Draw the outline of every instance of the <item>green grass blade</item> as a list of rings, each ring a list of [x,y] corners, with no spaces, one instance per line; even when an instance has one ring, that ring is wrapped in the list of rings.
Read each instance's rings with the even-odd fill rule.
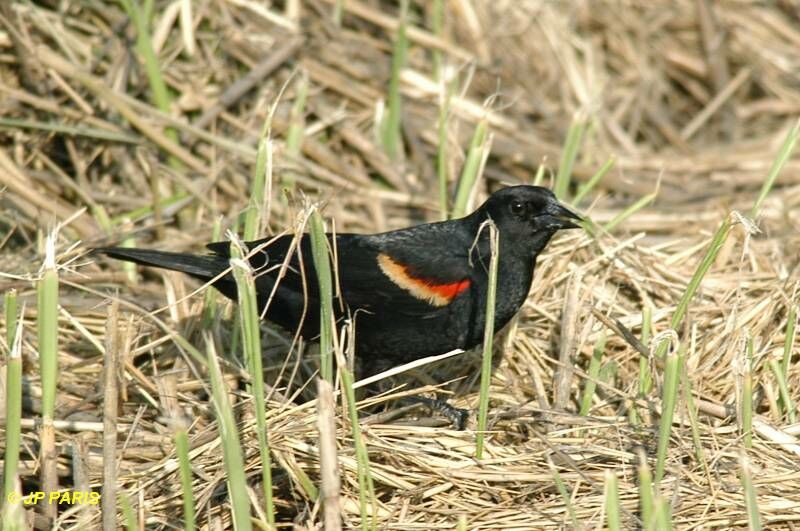
[[[659,531],[669,531],[673,529],[670,502],[663,496],[658,495],[655,499],[655,513],[656,521],[655,528]]]
[[[155,4],[155,0],[144,0],[143,15],[145,20],[148,21],[152,20]]]
[[[186,351],[191,358],[202,367],[206,367],[207,363],[207,357],[205,356],[196,348],[190,343],[180,334],[173,334],[171,337],[176,344]]]
[[[442,39],[444,36],[444,0],[433,0],[431,8],[431,27],[433,34]],[[434,79],[442,83],[444,77],[443,68],[442,51],[434,47],[433,54]]]
[[[398,161],[403,153],[402,138],[402,107],[400,91],[400,74],[406,63],[408,44],[406,29],[409,4],[409,0],[401,0],[400,5],[399,23],[394,44],[388,100],[388,110],[380,125],[382,145],[388,157],[393,161]]]
[[[796,421],[795,407],[789,389],[786,377],[777,359],[771,359],[769,362],[770,367],[774,375],[779,388],[782,407],[790,424],[794,424]]]
[[[758,217],[762,205],[773,186],[776,179],[785,164],[790,158],[800,135],[800,121],[798,121],[792,129],[788,133],[774,161],[750,212],[750,218],[755,219]]]
[[[659,484],[663,477],[672,429],[672,422],[677,404],[678,391],[683,354],[682,350],[677,353],[671,352],[666,356],[662,400],[662,408],[659,429],[657,448],[657,456],[655,482]]]
[[[305,133],[305,121],[306,105],[309,85],[307,72],[302,71],[297,82],[297,93],[291,111],[289,121],[289,126],[286,136],[286,154],[291,158],[295,159],[300,156]],[[294,190],[295,184],[296,172],[291,169],[281,172],[281,178],[282,186],[290,190]]]
[[[566,137],[558,170],[555,181],[554,192],[557,198],[561,200],[567,201],[573,166],[577,158],[577,154],[581,146],[583,138],[587,125],[587,121],[583,113],[579,112],[574,116]]]
[[[619,371],[619,365],[613,358],[601,367],[599,374],[599,381],[607,385],[612,386],[617,378]]]
[[[203,317],[203,328],[209,329],[219,314],[218,312],[219,300],[219,293],[215,290],[209,289],[204,292]],[[217,217],[213,222],[212,231],[212,241],[217,242],[221,240],[222,234],[222,221],[221,217]]]
[[[297,93],[291,110],[289,127],[286,136],[286,148],[289,155],[297,157],[301,151],[305,127],[305,114],[308,91],[308,75],[304,70],[300,75],[297,84]]]
[[[757,494],[752,479],[752,474],[746,453],[743,450],[740,454],[741,480],[744,495],[748,521],[748,527],[750,531],[761,531],[762,527],[761,519],[758,504]]]
[[[361,526],[363,530],[378,528],[374,519],[377,514],[377,499],[375,493],[368,451],[363,438],[359,422],[353,383],[354,378],[343,359],[343,355],[339,352],[340,357],[338,365],[354,443],[357,463],[357,472],[359,487],[359,501],[361,520]],[[368,503],[373,506],[373,519],[369,518]]]
[[[28,531],[32,528],[27,521],[25,507],[23,503],[19,501],[13,501],[6,498],[4,492],[4,497],[0,502],[0,529],[7,531]],[[14,488],[17,493],[23,492],[17,481]]]
[[[231,505],[233,524],[238,531],[250,531],[252,527],[250,516],[250,504],[248,496],[244,462],[240,444],[240,439],[232,408],[215,349],[211,337],[206,332],[205,337],[207,353],[207,363],[212,390],[212,399],[218,423],[228,487],[228,498]]]
[[[684,317],[689,305],[703,278],[715,260],[730,231],[732,225],[730,219],[726,218],[717,230],[708,250],[691,279],[684,294],[679,301],[670,323],[672,329],[677,330]],[[788,160],[795,146],[800,130],[800,121],[786,137],[772,166],[759,196],[756,200],[751,211],[751,215],[759,212],[761,204],[771,188],[773,182]],[[657,352],[658,357],[663,357],[667,347],[666,343],[662,343]]]
[[[189,194],[185,192],[179,192],[168,197],[160,199],[156,204],[138,208],[113,217],[110,219],[112,226],[116,226],[129,221],[135,221],[155,214],[154,206],[159,210],[163,210],[176,204],[188,198]]]
[[[299,466],[295,466],[292,471],[295,475],[295,479],[302,490],[308,498],[315,501],[319,499],[319,492],[315,484],[304,470],[304,469]]]
[[[38,304],[37,313],[37,326],[41,371],[42,393],[42,418],[52,421],[54,417],[55,402],[58,377],[58,311],[59,281],[55,261],[55,234],[51,234],[47,241],[46,257],[42,275],[37,285]]]
[[[698,409],[694,400],[691,383],[687,371],[685,364],[681,372],[681,385],[682,395],[685,401],[690,423],[692,434],[692,439],[695,452],[695,457],[706,471],[708,466],[704,456],[703,447],[700,430],[700,421],[698,417]]]
[[[478,124],[475,130],[467,156],[462,170],[457,189],[456,197],[453,208],[452,217],[457,218],[463,217],[466,213],[468,201],[479,175],[482,161],[485,157],[488,146],[488,123],[486,119],[482,119]]]
[[[136,29],[137,37],[137,43],[136,47],[144,62],[145,69],[152,95],[153,102],[159,110],[167,114],[171,113],[172,99],[162,74],[158,60],[152,42],[149,26],[149,21],[151,20],[153,3],[151,2],[143,8],[140,7],[138,0],[119,0],[124,7]],[[164,135],[177,144],[179,140],[177,132],[174,128],[167,128]],[[169,156],[170,166],[176,169],[182,167],[179,159]]]
[[[4,296],[4,310],[9,351],[6,366],[5,397],[1,397],[5,403],[5,449],[3,469],[3,497],[0,501],[0,506],[8,505],[7,499],[10,493],[17,492],[17,478],[21,436],[22,392],[22,320],[17,320],[17,299],[16,290],[11,289]]]
[[[621,515],[619,494],[617,477],[615,473],[610,471],[606,471],[605,476],[605,503],[608,527],[609,531],[621,531]]]
[[[235,243],[231,245],[231,267],[237,288],[237,297],[243,345],[243,349],[251,381],[248,389],[253,396],[261,461],[262,485],[264,491],[265,511],[269,524],[274,525],[275,521],[271,469],[271,460],[266,417],[265,389],[262,362],[262,348],[260,326],[260,316],[253,272],[248,262],[243,259],[244,253]]]
[[[795,342],[797,315],[797,304],[793,301],[789,303],[784,344],[783,354],[781,362],[782,375],[787,375],[789,370],[793,347],[796,343]]]
[[[90,205],[90,211],[98,226],[109,236],[113,235],[113,228],[111,220],[106,209],[100,204]]]
[[[643,399],[648,396],[652,387],[652,375],[650,369],[650,360],[648,356],[640,356],[639,361],[638,387],[637,396],[638,399]],[[652,310],[649,304],[645,304],[642,309],[641,343],[645,346],[649,346],[650,337],[652,328]],[[634,402],[629,411],[629,418],[632,425],[640,425],[640,420],[637,406]]]
[[[742,371],[742,385],[740,403],[741,429],[745,448],[752,448],[752,439],[753,431],[752,427],[753,421],[753,392],[754,388],[753,377],[753,341],[751,337],[748,337],[746,343],[746,354]]]
[[[707,251],[689,282],[686,289],[678,303],[671,319],[670,326],[673,330],[677,330],[683,319],[690,303],[700,284],[705,275],[710,268],[727,238],[731,228],[730,220],[726,219],[721,224],[717,230]],[[663,342],[657,347],[656,354],[656,358],[662,358],[666,352],[668,346],[668,342]]]
[[[328,383],[333,383],[333,283],[330,264],[328,239],[326,235],[322,218],[318,210],[315,208],[310,218],[310,235],[313,259],[320,291],[320,374]]]
[[[272,165],[272,142],[267,136],[263,136],[259,141],[253,185],[249,199],[245,217],[243,235],[244,241],[253,241],[259,237],[262,227],[262,215],[264,212],[264,206],[266,198],[266,187],[267,179],[271,179]]]
[[[655,512],[653,491],[652,474],[647,462],[647,457],[644,451],[640,451],[638,456],[639,462],[638,466],[639,488],[640,510],[640,516],[643,523],[643,529],[646,531],[656,531],[655,520]]]
[[[641,356],[639,371],[639,392],[642,397],[647,396],[652,388],[652,374],[650,373],[649,360]],[[650,339],[652,332],[652,307],[648,304],[642,308],[642,318],[641,341],[644,346],[649,347]]]
[[[611,232],[618,226],[634,214],[647,206],[654,201],[657,196],[658,190],[642,197],[634,203],[618,214],[603,226],[603,229],[607,232]]]
[[[121,508],[123,515],[123,521],[125,525],[125,529],[128,531],[137,531],[139,527],[137,519],[129,498],[124,492],[121,492],[118,497],[119,505]]]
[[[451,102],[457,81],[455,76],[451,81],[441,80],[442,91],[439,103],[438,134],[437,159],[437,173],[439,185],[439,195],[441,216],[442,220],[447,220],[449,215],[448,198],[448,185],[449,181],[448,162],[448,124]]]
[[[596,341],[593,349],[593,353],[588,370],[588,378],[586,379],[579,412],[580,416],[587,416],[590,410],[600,370],[602,357],[604,353],[607,337],[605,332],[601,332]]]
[[[126,274],[128,281],[131,285],[138,285],[139,279],[138,271],[135,263],[131,262],[123,262],[121,266]],[[120,246],[126,248],[136,248],[136,241],[133,236],[129,236],[121,241]]]
[[[494,330],[496,292],[499,257],[499,234],[495,224],[489,219],[480,229],[487,228],[491,254],[489,268],[489,280],[487,297],[485,323],[482,360],[478,415],[478,428],[476,442],[476,459],[482,459],[488,418],[489,388],[491,377]]]
[[[612,155],[608,159],[594,175],[584,184],[580,186],[575,196],[572,200],[572,204],[576,206],[591,192],[602,179],[613,167],[616,162],[616,157]]]
[[[6,339],[9,349],[11,349],[15,342],[18,315],[17,292],[15,289],[10,289],[4,296],[4,312],[6,331]]]
[[[575,510],[574,505],[564,482],[555,465],[552,460],[548,457],[547,462],[553,478],[554,483],[564,503],[571,520],[572,529],[580,529]]]
[[[335,0],[335,2],[332,16],[332,20],[335,27],[340,28],[342,21],[343,5],[345,0]]]
[[[185,422],[179,421],[180,425],[176,427],[174,436],[175,440],[176,454],[178,458],[180,479],[181,483],[184,514],[184,519],[183,526],[186,531],[194,531],[195,527],[195,504],[192,486],[192,477],[191,462],[189,456],[189,443],[188,434],[186,430]]]

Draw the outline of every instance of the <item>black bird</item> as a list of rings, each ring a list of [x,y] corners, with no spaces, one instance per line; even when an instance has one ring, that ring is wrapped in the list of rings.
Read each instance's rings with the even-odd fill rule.
[[[481,224],[490,217],[496,224],[499,236],[499,262],[495,320],[495,329],[499,330],[516,314],[529,293],[537,256],[559,229],[579,228],[573,221],[581,218],[559,203],[550,191],[542,187],[521,185],[502,189],[492,194],[483,205],[468,216],[458,219],[426,224],[378,234],[337,234],[335,244],[340,295],[334,305],[337,319],[348,315],[356,317],[356,356],[367,372],[460,348],[469,350],[483,340],[490,254],[488,231],[479,231]],[[267,319],[292,332],[299,327],[302,335],[309,340],[319,335],[319,294],[308,234],[301,237],[302,271],[297,252],[293,253],[286,274],[279,282],[266,314]],[[206,283],[229,268],[229,241],[208,244],[211,255],[196,255],[127,248],[101,248],[96,251],[117,259],[183,272]],[[259,306],[262,311],[272,292],[281,266],[290,250],[293,235],[285,235],[276,239],[248,259],[255,272]],[[236,300],[236,285],[229,271],[212,285],[227,297]],[[249,249],[261,248],[269,239],[246,243]]]

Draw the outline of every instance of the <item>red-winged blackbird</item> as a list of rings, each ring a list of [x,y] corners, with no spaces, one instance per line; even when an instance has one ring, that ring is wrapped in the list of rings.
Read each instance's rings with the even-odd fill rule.
[[[335,244],[340,292],[334,304],[337,319],[355,316],[356,354],[362,364],[395,365],[458,348],[471,349],[483,340],[490,254],[488,231],[478,229],[488,217],[497,225],[499,237],[499,261],[495,321],[495,330],[502,328],[518,311],[529,293],[537,257],[557,230],[579,227],[570,220],[581,220],[578,216],[560,204],[549,190],[534,186],[513,186],[496,191],[479,209],[464,218],[421,225],[374,235],[337,234]],[[275,283],[294,236],[288,235],[276,239],[250,257],[250,263],[255,271],[259,306],[262,311],[271,296],[266,318],[293,332],[299,327],[303,336],[310,339],[319,335],[319,292],[308,234],[302,236],[299,255],[296,251],[289,261],[289,267],[272,295]],[[204,256],[127,248],[102,248],[96,250],[114,258],[183,272],[206,283],[229,268],[229,241],[207,245],[212,254]],[[225,296],[235,300],[237,292],[233,276],[229,272],[212,284]],[[269,239],[246,243],[251,250],[266,244]]]

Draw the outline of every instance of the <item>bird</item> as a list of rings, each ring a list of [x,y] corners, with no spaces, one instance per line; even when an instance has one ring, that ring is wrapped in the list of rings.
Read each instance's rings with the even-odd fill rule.
[[[376,234],[327,234],[333,252],[339,289],[335,290],[334,313],[338,323],[350,318],[355,324],[355,356],[368,375],[393,366],[458,349],[469,350],[482,342],[484,336],[491,251],[488,231],[481,227],[490,218],[497,228],[499,246],[494,328],[496,332],[505,326],[520,309],[530,292],[537,258],[558,230],[579,228],[583,218],[559,202],[550,189],[529,185],[503,187],[490,195],[481,206],[465,217],[423,224]],[[309,235],[304,233],[293,246],[293,234],[246,242],[254,275],[258,306],[262,316],[292,333],[298,330],[304,338],[312,340],[320,334],[319,290]],[[235,302],[238,293],[230,267],[230,241],[207,244],[209,254],[199,255],[123,247],[105,247],[94,250],[111,258],[182,272],[212,286]],[[288,267],[280,267],[288,257]]]

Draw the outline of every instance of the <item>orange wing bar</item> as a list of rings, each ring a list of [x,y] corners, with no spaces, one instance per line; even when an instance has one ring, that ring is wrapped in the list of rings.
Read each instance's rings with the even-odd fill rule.
[[[412,296],[436,306],[445,306],[461,293],[470,287],[470,279],[465,279],[451,283],[442,284],[429,279],[415,277],[408,273],[408,267],[396,262],[389,256],[385,254],[378,254],[378,263],[381,269],[391,281],[401,288],[409,292]]]

